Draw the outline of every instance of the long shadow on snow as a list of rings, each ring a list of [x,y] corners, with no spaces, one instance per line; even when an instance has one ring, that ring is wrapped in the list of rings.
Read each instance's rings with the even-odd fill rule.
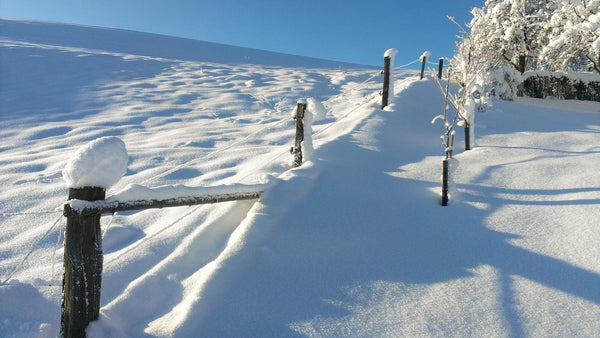
[[[18,283],[10,285],[4,285],[0,287],[0,318],[0,335],[5,336],[4,334],[9,333],[21,334],[26,337],[26,332],[36,332],[42,329],[42,325],[46,326],[45,330],[49,337],[52,330],[58,333],[60,314],[60,307],[49,301],[35,288],[31,285]],[[57,323],[56,327],[47,323]]]
[[[518,275],[541,284],[599,304],[600,295],[596,286],[600,284],[600,276],[562,261],[513,246],[506,241],[516,236],[487,229],[483,222],[491,211],[479,210],[461,202],[445,209],[437,205],[437,197],[428,190],[437,183],[400,178],[388,174],[403,165],[418,160],[419,154],[434,154],[440,150],[431,133],[407,128],[396,130],[407,117],[401,112],[378,112],[371,117],[379,120],[378,144],[366,144],[356,138],[356,132],[324,145],[315,152],[315,166],[297,171],[298,175],[289,181],[282,182],[263,198],[264,207],[258,211],[253,227],[245,238],[245,246],[224,264],[214,277],[208,281],[204,295],[188,314],[189,318],[175,335],[184,335],[199,332],[209,336],[295,336],[289,324],[317,318],[342,318],[350,313],[346,310],[330,305],[326,300],[348,298],[343,288],[365,285],[378,280],[410,284],[429,284],[455,280],[473,275],[470,269],[485,265],[496,267],[501,271],[502,306],[512,334],[518,336],[524,334],[514,300],[509,275]],[[293,187],[301,189],[294,198],[299,202],[290,208],[289,201],[278,200],[276,196],[294,195]],[[404,140],[408,131],[417,137],[409,144]],[[364,121],[360,129],[364,130],[372,122]],[[417,151],[407,152],[408,147],[419,147]],[[275,217],[285,209],[283,219]],[[310,186],[302,189],[302,183]]]

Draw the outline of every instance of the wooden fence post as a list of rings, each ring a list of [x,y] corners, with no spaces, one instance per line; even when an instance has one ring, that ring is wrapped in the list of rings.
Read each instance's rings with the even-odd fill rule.
[[[448,157],[443,160],[443,165],[442,184],[442,188],[441,205],[443,206],[447,206],[448,204],[449,197],[448,196],[448,186],[449,164],[449,159]]]
[[[297,103],[295,118],[296,122],[296,131],[295,144],[293,150],[294,158],[293,167],[299,167],[302,163],[303,158],[302,153],[302,148],[301,144],[304,139],[304,122],[303,124],[304,115],[307,104],[302,102]]]
[[[97,320],[99,316],[103,258],[102,241],[100,227],[100,214],[85,216],[77,216],[67,217],[67,221],[64,245],[64,262],[63,293],[61,323],[61,337],[84,337],[86,328],[89,322]],[[84,187],[82,188],[70,188],[68,198],[91,201],[105,199],[105,189],[98,187]]]
[[[441,58],[439,59],[438,68],[438,79],[441,79],[442,77],[443,68],[444,60],[445,59]]]
[[[422,80],[424,76],[424,72],[426,63],[427,57],[428,56],[424,55],[422,57],[422,63],[420,75],[420,80]]]
[[[470,123],[469,123],[465,121],[464,130],[465,146],[465,150],[471,150],[470,130]]]
[[[384,56],[384,62],[383,79],[382,100],[381,109],[385,108],[388,104],[389,91],[390,81],[390,71],[391,57],[389,56]]]

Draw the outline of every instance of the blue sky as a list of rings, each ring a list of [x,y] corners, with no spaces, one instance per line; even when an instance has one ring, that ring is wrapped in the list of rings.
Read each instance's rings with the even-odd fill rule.
[[[458,30],[445,16],[452,15],[460,22],[467,22],[471,19],[470,8],[483,6],[485,0],[431,0],[427,1],[381,0],[377,1],[357,0],[245,0],[105,0],[99,1],[63,0],[0,0],[0,16],[4,17],[43,20],[136,30],[280,52],[371,65],[380,65],[386,48],[397,48],[396,66],[415,60],[426,50],[431,50],[433,59],[452,56]]]

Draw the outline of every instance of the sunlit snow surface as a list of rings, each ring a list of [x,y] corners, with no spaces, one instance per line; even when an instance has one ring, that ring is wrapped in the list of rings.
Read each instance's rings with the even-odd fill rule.
[[[231,48],[222,63],[201,59],[217,50],[153,35],[87,28],[60,41],[60,25],[35,30],[28,22],[0,21],[0,266],[0,336],[56,336],[60,328],[63,218],[57,209],[67,200],[67,186],[61,174],[68,160],[83,144],[111,135],[124,141],[129,157],[125,176],[106,192],[108,197],[132,183],[151,188],[164,185],[209,186],[262,183],[266,175],[273,175],[267,192],[258,200],[105,215],[102,219],[104,258],[101,319],[89,327],[91,337],[146,336],[333,336],[596,336],[600,325],[600,103],[539,101],[499,102],[476,118],[476,149],[462,154],[462,129],[457,130],[455,188],[449,208],[438,205],[443,147],[439,144],[440,126],[429,122],[443,109],[443,101],[432,79],[419,80],[416,71],[395,70],[395,94],[386,110],[379,109],[380,71],[290,57],[282,64],[278,57]],[[298,100],[307,98],[319,115],[312,125],[313,152],[308,163],[294,170],[290,166],[295,127],[292,113]],[[130,41],[127,47],[110,41]],[[189,48],[167,49],[188,44]]]

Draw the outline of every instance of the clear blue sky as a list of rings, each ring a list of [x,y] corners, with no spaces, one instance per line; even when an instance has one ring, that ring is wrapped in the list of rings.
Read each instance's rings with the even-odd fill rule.
[[[71,0],[0,0],[0,16],[4,17],[53,21],[125,29],[162,34],[300,55],[372,65],[381,65],[384,51],[389,48],[397,48],[396,66],[417,59],[424,50],[431,50],[433,60],[453,55],[458,29],[445,16],[453,16],[460,22],[467,22],[471,19],[470,8],[483,6],[485,0],[431,0],[427,1],[407,0],[174,0],[103,0],[93,1]]]

